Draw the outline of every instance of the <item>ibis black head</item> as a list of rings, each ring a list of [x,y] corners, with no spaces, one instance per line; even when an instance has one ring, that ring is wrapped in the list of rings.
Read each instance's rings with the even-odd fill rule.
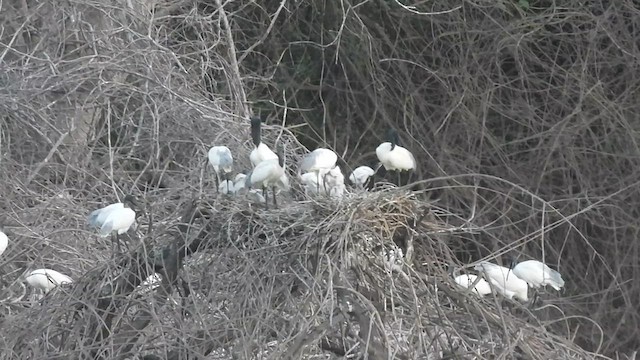
[[[391,142],[391,150],[393,150],[396,145],[399,145],[399,137],[397,131],[393,128],[389,128],[389,129],[387,132],[387,140],[390,144]]]
[[[123,204],[124,206],[135,210],[136,209],[137,209],[139,205],[138,203],[138,199],[133,195],[129,194],[125,196],[123,200]]]
[[[260,117],[256,116],[255,116],[251,118],[251,133],[254,145],[257,147],[261,142],[261,125],[262,121]]]
[[[511,256],[509,258],[508,256],[507,263],[510,270],[511,270],[517,265],[518,261],[517,262],[517,257]]]

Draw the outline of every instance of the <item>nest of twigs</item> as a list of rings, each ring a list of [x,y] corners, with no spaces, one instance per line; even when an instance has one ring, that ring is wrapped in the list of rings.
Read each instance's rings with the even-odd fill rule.
[[[567,340],[569,334],[552,333],[534,309],[488,297],[481,299],[454,286],[442,263],[454,257],[447,243],[455,230],[437,218],[427,204],[403,189],[387,188],[374,192],[354,192],[340,200],[321,198],[301,201],[283,200],[279,208],[267,211],[243,198],[220,196],[180,202],[183,214],[173,225],[144,235],[137,244],[130,243],[131,251],[97,265],[72,286],[59,288],[31,308],[5,315],[3,329],[13,336],[5,337],[3,347],[11,358],[123,358],[152,354],[168,359],[240,357],[274,359],[358,357],[411,359],[470,358],[493,358],[498,357],[544,359],[589,358],[588,354]],[[163,276],[156,288],[139,285],[154,272]]]

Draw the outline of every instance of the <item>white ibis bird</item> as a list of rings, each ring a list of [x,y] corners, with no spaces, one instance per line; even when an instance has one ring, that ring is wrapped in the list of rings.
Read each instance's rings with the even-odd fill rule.
[[[46,294],[57,286],[64,284],[70,284],[74,281],[69,277],[61,273],[54,270],[48,269],[38,269],[32,271],[25,279],[28,284],[33,287],[42,290]]]
[[[369,188],[373,186],[372,180],[374,176],[375,172],[371,167],[367,166],[360,166],[353,170],[349,177],[349,179],[356,188]]]
[[[208,152],[208,158],[209,162],[213,167],[216,174],[216,189],[219,193],[221,174],[224,180],[228,180],[228,175],[232,172],[233,164],[233,159],[232,154],[228,147],[224,146],[212,146]]]
[[[474,269],[483,274],[486,280],[489,281],[496,291],[509,299],[518,298],[524,301],[528,301],[528,286],[526,282],[513,274],[510,269],[499,265],[487,262],[481,262],[480,264],[476,265]]]
[[[512,273],[529,284],[532,288],[538,289],[541,286],[549,285],[558,291],[565,285],[561,275],[558,271],[551,269],[548,265],[536,260],[527,260],[516,264],[513,260],[511,264]]]
[[[8,246],[8,236],[5,234],[4,229],[4,225],[3,227],[0,223],[0,255],[2,255],[5,251]]]
[[[89,216],[88,221],[91,227],[99,228],[99,234],[102,238],[111,235],[113,244],[120,246],[117,236],[127,232],[136,220],[136,214],[133,208],[137,205],[137,201],[133,195],[126,195],[122,203],[116,203],[94,211]]]
[[[387,141],[379,145],[376,149],[376,155],[382,166],[388,171],[395,171],[398,175],[398,186],[400,186],[400,176],[401,172],[415,170],[416,166],[416,162],[412,153],[399,145],[399,139],[397,131],[391,127],[387,134]]]
[[[241,190],[245,189],[245,183],[247,175],[246,175],[242,173],[239,173],[235,176],[234,181],[234,186],[233,190],[236,194],[241,192]]]
[[[282,147],[278,147],[278,160],[265,160],[259,163],[245,179],[245,185],[249,190],[253,187],[262,187],[266,207],[268,210],[268,203],[267,188],[272,188],[274,206],[277,207],[276,192],[278,185],[282,182],[282,178],[285,173],[284,170],[284,150]]]
[[[324,185],[328,194],[332,197],[342,197],[346,189],[344,181],[344,176],[339,166],[335,166],[325,174],[324,179]]]
[[[475,282],[478,276],[473,274],[463,274],[455,277],[454,279],[455,283],[464,288],[467,289]],[[491,288],[488,282],[484,279],[480,278],[474,287],[472,292],[477,295],[481,297],[491,293]]]
[[[257,203],[264,203],[265,199],[262,193],[262,189],[247,189],[245,184],[246,182],[247,175],[241,173],[237,174],[234,180],[235,181],[234,186],[234,193],[239,194],[246,194],[247,199],[252,202]],[[279,183],[282,182],[282,177],[276,184],[276,187],[280,187]],[[282,176],[286,178],[286,173]]]
[[[320,192],[321,178],[332,169],[335,168],[338,157],[336,153],[331,150],[324,148],[318,148],[313,151],[305,155],[302,160],[299,169],[299,174],[304,173],[311,172],[316,174],[317,192]]]
[[[305,192],[307,196],[319,194],[318,193],[320,189],[324,189],[324,185],[323,178],[318,178],[316,173],[310,172],[301,175],[300,178],[301,182],[303,185]]]
[[[267,145],[261,142],[261,121],[260,117],[251,117],[251,130],[252,138],[255,148],[251,151],[250,156],[250,160],[254,168],[260,163],[267,160],[278,160],[278,155],[271,150]]]

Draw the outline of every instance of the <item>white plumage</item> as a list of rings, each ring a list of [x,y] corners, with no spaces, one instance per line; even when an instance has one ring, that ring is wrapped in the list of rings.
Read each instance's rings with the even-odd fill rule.
[[[110,235],[115,232],[119,235],[127,232],[135,221],[136,216],[135,211],[128,207],[124,207],[113,210],[109,213],[99,231],[100,236],[105,237]]]
[[[255,167],[260,163],[264,161],[271,160],[277,160],[277,156],[265,143],[261,143],[255,148],[254,148],[250,154],[250,160],[253,166]]]
[[[251,120],[251,128],[252,138],[255,148],[251,151],[250,156],[250,160],[254,168],[259,164],[264,161],[271,160],[278,160],[278,155],[274,152],[265,144],[261,142],[261,119],[258,117],[253,117]]]
[[[261,189],[247,189],[245,185],[247,175],[241,173],[236,175],[235,179],[234,188],[234,192],[237,194],[246,194],[247,199],[252,202],[257,203],[263,203],[266,201],[263,195]],[[282,176],[276,185],[277,188],[283,180]],[[283,174],[283,177],[286,177],[286,174]],[[286,180],[288,186],[288,177]]]
[[[454,280],[458,285],[466,289],[470,287],[476,280],[478,276],[471,274],[463,274],[455,277]],[[484,279],[480,278],[477,284],[475,285],[473,293],[481,297],[491,293],[491,288],[488,282]]]
[[[410,151],[398,145],[398,135],[395,129],[390,129],[387,136],[388,140],[379,145],[376,149],[377,158],[387,171],[405,171],[414,170],[416,166],[416,162],[414,157]]]
[[[238,194],[239,193],[245,188],[246,175],[242,173],[238,173],[234,179],[234,193]]]
[[[208,157],[209,163],[213,166],[216,176],[216,188],[219,193],[221,184],[220,179],[223,178],[226,182],[228,175],[232,172],[233,166],[233,159],[231,151],[225,146],[212,146],[208,152]]]
[[[285,171],[281,177],[280,177],[276,183],[276,187],[279,193],[280,190],[285,191],[289,191],[290,187],[290,184],[289,179]]]
[[[245,185],[249,190],[253,187],[262,187],[266,206],[268,209],[268,198],[266,194],[268,188],[272,188],[274,204],[277,208],[276,195],[276,191],[278,187],[284,187],[288,185],[288,179],[284,171],[284,150],[279,147],[279,156],[277,160],[266,160],[259,163],[254,169],[245,179]]]
[[[319,177],[318,173],[310,172],[305,173],[300,176],[301,181],[307,195],[315,195],[321,193],[326,193],[333,197],[341,197],[346,189],[344,183],[344,177],[339,166],[336,166]]]
[[[277,160],[267,160],[258,164],[253,171],[249,174],[245,180],[245,186],[249,187],[249,188],[257,186],[264,188],[274,187],[280,180],[284,174],[284,170]]]
[[[41,290],[47,293],[57,286],[64,284],[70,284],[74,281],[69,277],[54,270],[48,269],[38,269],[33,271],[26,277],[26,281],[29,285],[33,287]]]
[[[300,173],[311,172],[317,172],[321,177],[325,173],[332,169],[336,166],[337,158],[337,154],[331,150],[324,148],[319,148],[304,156],[301,162],[300,167]]]
[[[1,225],[0,228],[0,255],[2,255],[5,251],[8,246],[8,236],[4,233],[4,229]]]
[[[213,167],[215,172],[219,175],[222,170],[223,175],[225,173],[231,173],[233,166],[233,159],[232,154],[228,147],[224,146],[212,146],[208,152],[208,158],[209,162]]]
[[[350,174],[349,179],[356,187],[363,188],[369,178],[375,174],[375,171],[371,167],[367,166],[359,166]]]
[[[90,226],[95,228],[100,229],[111,212],[115,210],[124,208],[124,204],[121,202],[115,203],[99,209],[92,211],[88,217],[88,222]]]
[[[94,211],[89,215],[88,220],[90,226],[93,227],[98,228],[100,236],[107,237],[113,233],[122,234],[128,231],[135,221],[136,214],[134,210],[131,208],[135,202],[135,198],[131,195],[126,195],[122,203],[116,203]]]
[[[266,203],[267,199],[262,195],[261,190],[256,189],[252,189],[247,192],[246,196],[249,201],[255,203]]]
[[[479,271],[493,286],[497,292],[510,299],[515,297],[528,302],[528,286],[526,282],[518,277],[508,268],[495,264],[487,262],[483,262],[475,266],[475,270]]]
[[[346,188],[344,181],[344,176],[339,166],[336,166],[324,175],[324,184],[328,192],[331,197],[342,197]]]
[[[528,283],[531,287],[536,288],[548,285],[559,291],[563,287],[565,282],[562,278],[561,274],[540,261],[534,260],[528,260],[519,263],[512,268],[512,272],[521,279]]]
[[[320,191],[324,191],[324,185],[323,178],[319,178],[316,173],[310,172],[301,174],[300,179],[307,195],[316,195]]]

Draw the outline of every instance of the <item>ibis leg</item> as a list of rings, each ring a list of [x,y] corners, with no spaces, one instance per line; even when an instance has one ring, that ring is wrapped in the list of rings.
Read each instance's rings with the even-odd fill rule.
[[[114,258],[117,252],[118,255],[119,254],[122,252],[121,246],[118,235],[116,231],[115,231],[111,233],[112,247],[112,254]]]
[[[263,196],[265,200],[265,206],[268,211],[268,197],[267,190],[266,186],[263,186]]]
[[[216,192],[219,193],[219,182],[218,175],[216,172],[215,178],[216,188]]]
[[[275,209],[276,208],[278,208],[278,207],[276,199],[276,186],[273,186],[272,189],[273,201]]]
[[[397,185],[398,187],[402,186],[401,177],[401,173],[400,171],[396,171],[397,175]]]

